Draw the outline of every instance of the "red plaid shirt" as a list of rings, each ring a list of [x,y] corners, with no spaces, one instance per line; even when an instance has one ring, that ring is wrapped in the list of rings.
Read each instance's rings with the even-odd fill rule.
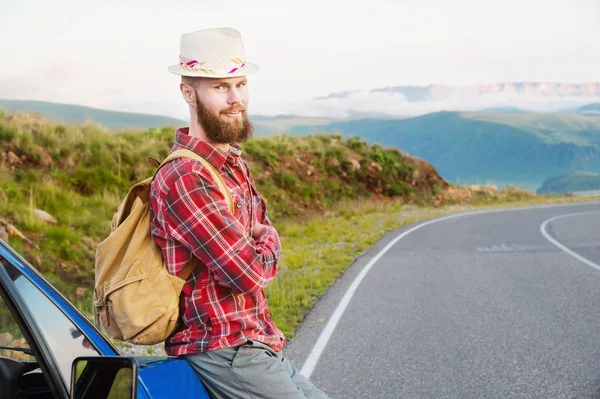
[[[277,232],[268,219],[265,202],[257,190],[246,163],[240,158],[241,148],[232,145],[228,154],[201,140],[188,135],[188,127],[175,131],[175,143],[172,149],[186,148],[204,157],[220,172],[233,197],[234,211],[232,215],[226,200],[208,171],[199,161],[188,159],[176,159],[159,170],[152,184],[150,196],[150,205],[152,213],[152,236],[161,249],[170,274],[178,274],[193,255],[201,261],[189,277],[180,297],[181,323],[177,330],[165,343],[166,353],[172,356],[220,349],[244,344],[249,339],[262,342],[279,352],[285,345],[284,335],[276,326],[270,315],[263,290],[275,276],[280,258],[280,240]],[[268,226],[255,241],[251,233],[256,221]]]

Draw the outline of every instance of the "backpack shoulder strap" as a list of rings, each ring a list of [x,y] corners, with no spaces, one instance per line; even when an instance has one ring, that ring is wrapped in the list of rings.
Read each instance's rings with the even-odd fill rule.
[[[163,166],[169,162],[175,159],[182,158],[188,158],[200,161],[209,171],[214,180],[222,193],[225,197],[229,207],[231,213],[234,213],[234,208],[233,199],[231,194],[219,172],[215,169],[213,165],[204,158],[190,150],[184,149],[178,149],[172,153],[159,164],[155,173]]]
[[[234,213],[234,208],[233,199],[230,192],[222,178],[219,172],[215,169],[213,165],[205,159],[192,151],[185,149],[178,149],[172,153],[160,163],[154,158],[148,155],[148,163],[157,167],[155,174],[159,171],[158,170],[169,162],[179,158],[188,158],[200,161],[209,171],[214,180],[225,197],[229,206],[230,212]],[[199,258],[193,257],[183,268],[177,276],[185,280],[186,280],[194,269],[199,263]]]

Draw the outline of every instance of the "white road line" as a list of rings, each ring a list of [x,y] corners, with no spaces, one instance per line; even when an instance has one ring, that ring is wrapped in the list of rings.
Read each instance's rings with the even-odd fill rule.
[[[480,214],[495,213],[513,211],[521,211],[531,209],[539,209],[572,206],[598,204],[598,202],[592,201],[591,202],[549,205],[515,208],[475,211],[455,214],[435,219],[422,223],[402,233],[394,239],[387,245],[372,259],[367,264],[355,278],[353,282],[344,295],[319,337],[306,359],[300,372],[304,376],[309,380],[320,358],[340,319],[358,287],[368,272],[379,259],[392,247],[400,240],[409,234],[425,226],[442,221],[465,216]]]
[[[596,212],[584,212],[582,213],[575,213],[557,216],[549,219],[543,222],[540,226],[540,231],[543,236],[554,245],[566,253],[570,255],[581,262],[597,270],[600,270],[600,265],[597,264],[573,251],[563,244],[554,238],[547,232],[546,228],[548,224],[556,220],[563,218],[593,213],[598,213]]]

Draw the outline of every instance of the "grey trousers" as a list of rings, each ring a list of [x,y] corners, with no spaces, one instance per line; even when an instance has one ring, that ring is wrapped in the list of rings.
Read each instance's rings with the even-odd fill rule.
[[[197,373],[212,397],[217,399],[226,398],[269,398],[278,399],[291,398],[295,399],[306,398],[329,398],[326,394],[319,390],[303,376],[299,374],[293,365],[282,354],[259,342],[250,341],[241,346],[220,350],[197,353],[184,356]]]

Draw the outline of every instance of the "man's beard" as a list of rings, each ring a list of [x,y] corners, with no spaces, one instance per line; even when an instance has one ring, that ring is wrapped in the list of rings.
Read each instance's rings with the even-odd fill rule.
[[[200,102],[199,97],[196,92],[196,110],[198,120],[204,130],[209,141],[216,144],[224,144],[243,143],[253,136],[253,125],[247,116],[247,112],[242,105],[235,105],[220,111],[220,115],[216,116],[204,105]],[[223,120],[222,114],[236,111],[241,111],[241,118],[237,117],[226,117],[231,121]]]

